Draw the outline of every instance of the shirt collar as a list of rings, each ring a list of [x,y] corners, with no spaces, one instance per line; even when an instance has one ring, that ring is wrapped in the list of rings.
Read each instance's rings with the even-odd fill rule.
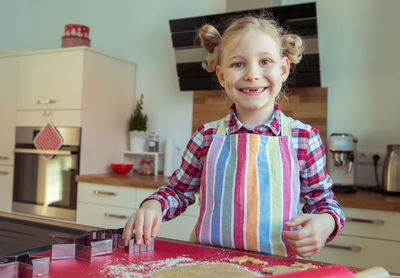
[[[225,118],[226,134],[231,134],[238,133],[242,128],[252,133],[264,133],[269,130],[276,136],[280,135],[281,131],[281,113],[279,104],[275,102],[274,108],[274,112],[270,120],[261,125],[257,126],[254,128],[247,127],[237,118],[235,110],[235,104],[232,104],[230,108],[229,113]]]

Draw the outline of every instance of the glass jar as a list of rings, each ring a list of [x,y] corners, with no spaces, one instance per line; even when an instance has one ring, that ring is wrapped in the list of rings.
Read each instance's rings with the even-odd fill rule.
[[[153,152],[159,152],[159,137],[155,132],[151,132],[149,135],[148,140],[148,151]]]

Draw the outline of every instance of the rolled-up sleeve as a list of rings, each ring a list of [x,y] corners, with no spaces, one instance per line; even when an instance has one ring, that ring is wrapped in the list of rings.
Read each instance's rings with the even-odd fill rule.
[[[307,147],[307,151],[304,165],[301,170],[300,176],[301,182],[301,194],[305,200],[305,204],[302,210],[304,213],[317,214],[328,213],[335,219],[335,228],[331,235],[328,237],[327,241],[333,240],[338,233],[343,227],[345,220],[344,214],[332,190],[333,182],[326,171],[326,158],[325,149],[317,129],[311,127]]]

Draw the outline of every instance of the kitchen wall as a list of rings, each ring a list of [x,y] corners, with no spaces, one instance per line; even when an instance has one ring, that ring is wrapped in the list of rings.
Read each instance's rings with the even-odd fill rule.
[[[68,23],[81,23],[91,27],[92,48],[132,61],[137,64],[137,95],[143,93],[145,97],[144,109],[149,118],[149,128],[158,132],[161,136],[161,142],[170,137],[174,138],[182,151],[191,135],[192,92],[180,92],[178,88],[173,49],[171,43],[168,21],[170,19],[220,13],[230,10],[242,9],[237,0],[206,0],[196,1],[174,0],[150,0],[146,1],[132,0],[119,0],[110,2],[105,0],[78,0],[62,1],[40,0],[31,1],[27,0],[0,0],[0,53],[12,50],[32,50],[60,48],[64,25]],[[328,88],[328,134],[335,132],[345,132],[353,134],[359,139],[358,148],[369,156],[375,152],[381,155],[381,162],[385,153],[386,144],[400,144],[400,130],[398,126],[400,96],[397,81],[400,76],[397,50],[400,40],[396,30],[400,0],[354,0],[350,1],[342,0],[329,1],[317,0],[317,7],[322,86]],[[372,165],[358,165],[357,182],[364,184],[375,184]],[[272,0],[264,3],[288,5],[312,1],[284,0],[280,1]],[[260,0],[247,1],[248,9],[259,8]]]

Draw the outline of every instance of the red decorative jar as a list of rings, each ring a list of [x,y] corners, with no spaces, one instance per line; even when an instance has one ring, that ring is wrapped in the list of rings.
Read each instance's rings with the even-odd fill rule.
[[[69,47],[82,46],[86,46],[90,47],[91,42],[89,38],[89,33],[90,29],[88,26],[76,24],[66,24],[65,27],[64,35],[62,38],[62,48]]]

